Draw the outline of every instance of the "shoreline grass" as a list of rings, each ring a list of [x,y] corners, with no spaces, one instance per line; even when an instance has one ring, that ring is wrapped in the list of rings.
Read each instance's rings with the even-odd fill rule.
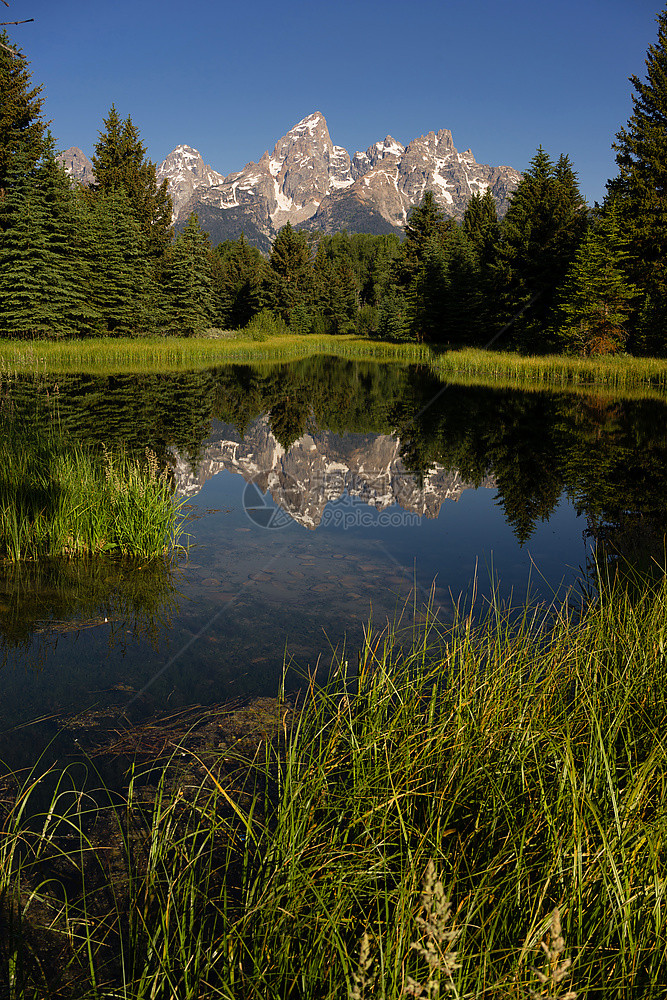
[[[470,384],[507,384],[555,389],[592,387],[608,390],[647,388],[663,394],[667,391],[667,359],[636,358],[626,355],[591,359],[557,355],[534,357],[505,352],[471,348],[440,351],[436,345],[397,344],[352,336],[301,336],[289,334],[256,341],[241,334],[228,337],[166,338],[110,338],[58,341],[35,340],[31,341],[0,340],[0,365],[7,371],[58,372],[163,372],[205,369],[219,364],[287,362],[319,354],[361,361],[394,362],[425,364],[441,379]]]
[[[178,548],[183,525],[180,509],[185,501],[174,500],[172,486],[166,473],[159,471],[155,455],[147,450],[144,464],[122,453],[105,452],[99,456],[77,444],[65,444],[58,430],[48,425],[42,429],[18,427],[15,420],[7,416],[0,418],[0,561],[15,562],[48,558],[80,558],[105,554],[139,559],[170,558]]]
[[[519,617],[492,606],[484,622],[465,617],[447,628],[434,621],[368,635],[356,669],[341,661],[326,685],[307,684],[297,711],[285,712],[281,733],[241,752],[232,746],[193,751],[183,739],[161,771],[132,769],[123,798],[93,796],[71,770],[43,777],[35,769],[5,802],[0,873],[6,955],[16,996],[161,998],[335,1000],[447,995],[474,1000],[493,998],[563,997],[658,1000],[667,996],[667,881],[665,873],[667,754],[667,582],[663,576],[642,589],[600,585],[598,600],[578,613],[528,608]],[[51,788],[31,821],[28,817],[44,789]],[[59,975],[48,959],[58,953]]]

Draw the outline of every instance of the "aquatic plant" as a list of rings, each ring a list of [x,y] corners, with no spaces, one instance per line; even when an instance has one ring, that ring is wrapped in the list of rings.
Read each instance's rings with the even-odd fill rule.
[[[144,462],[129,458],[123,451],[103,451],[101,455],[65,439],[56,425],[47,422],[44,426],[25,425],[14,419],[10,412],[0,415],[0,559],[15,561],[48,557],[77,557],[105,553],[145,559],[174,553],[182,531],[181,501],[175,499],[167,470],[159,470],[154,454],[147,448]]]
[[[65,372],[164,372],[202,369],[221,364],[241,362],[258,363],[288,361],[320,355],[363,361],[418,363],[428,364],[434,374],[443,380],[463,384],[493,384],[577,390],[587,387],[605,391],[650,390],[663,394],[667,385],[667,364],[663,359],[635,357],[624,355],[584,358],[565,355],[527,356],[511,352],[477,348],[450,350],[413,343],[391,343],[347,335],[332,336],[280,334],[275,326],[264,329],[261,322],[257,328],[222,337],[218,331],[211,337],[174,338],[95,338],[61,341],[28,341],[0,340],[0,371]]]

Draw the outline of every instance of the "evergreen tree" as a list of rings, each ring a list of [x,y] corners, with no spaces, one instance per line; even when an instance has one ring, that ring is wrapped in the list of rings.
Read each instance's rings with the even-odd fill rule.
[[[495,300],[497,292],[494,270],[500,238],[501,226],[498,218],[496,204],[488,186],[481,196],[478,192],[472,196],[466,207],[462,222],[463,231],[475,254],[478,268],[475,310],[477,328],[470,340],[478,342],[487,341],[495,319]]]
[[[641,289],[632,345],[641,352],[664,354],[667,350],[667,7],[657,16],[658,34],[656,43],[649,46],[647,51],[645,80],[631,76],[633,112],[626,127],[619,130],[614,145],[619,175],[609,183],[609,193],[617,205],[622,224],[630,238],[631,257],[627,261],[631,278]]]
[[[433,331],[432,340],[445,341],[456,344],[474,344],[487,336],[485,321],[482,275],[480,261],[473,242],[467,235],[463,226],[455,225],[449,229],[445,246],[446,279],[444,294],[441,305],[440,326]]]
[[[115,189],[98,195],[88,213],[91,240],[90,283],[91,298],[100,315],[104,331],[115,336],[136,334],[144,331],[151,325],[147,311],[152,299],[151,294],[152,275],[143,244],[143,235],[128,197],[123,188]]]
[[[294,230],[288,222],[279,232],[273,245],[269,261],[268,292],[270,306],[285,322],[289,323],[298,307],[298,315],[313,308],[314,282],[310,246],[305,232]]]
[[[266,279],[266,264],[259,250],[249,245],[243,234],[238,240],[225,242],[214,248],[212,262],[212,286],[214,321],[217,326],[228,329],[240,329],[246,326],[250,319],[264,307],[264,290],[263,285]]]
[[[378,306],[391,281],[392,269],[400,250],[400,241],[395,235],[367,236],[354,235],[351,245],[359,247],[358,281],[360,289],[360,301],[362,305]]]
[[[621,227],[616,209],[612,205],[604,214],[600,214],[585,236],[569,271],[561,293],[564,320],[560,335],[563,346],[584,355],[613,353],[623,348],[627,337],[627,322],[631,303],[638,291],[628,280],[624,270],[628,258],[627,250],[628,240]]]
[[[196,214],[192,212],[185,227],[178,235],[170,252],[167,273],[167,284],[169,296],[169,329],[176,334],[195,335],[201,333],[211,325],[213,310],[211,283],[211,265],[212,251],[208,234],[201,228]]]
[[[437,340],[442,326],[442,313],[447,287],[447,248],[450,231],[457,225],[453,220],[446,220],[431,191],[426,191],[420,204],[412,210],[406,226],[406,235],[394,267],[395,283],[405,302],[405,323],[410,337],[419,340]],[[395,313],[399,299],[395,297],[389,314]],[[386,322],[383,315],[382,326],[385,330]],[[400,308],[397,315],[402,315]]]
[[[313,268],[315,306],[322,322],[322,332],[330,334],[342,334],[354,331],[358,307],[358,289],[351,261],[349,240],[346,233],[337,234],[332,240],[320,240]]]
[[[520,183],[512,196],[507,213],[503,221],[493,273],[497,304],[496,326],[507,327],[508,341],[524,349],[542,351],[553,347],[555,332],[557,291],[572,260],[587,225],[587,211],[568,158],[561,156],[556,167],[543,149],[539,147]]]
[[[31,75],[27,61],[21,52],[14,47],[16,55],[0,47],[0,199],[4,196],[11,175],[16,178],[19,161],[23,171],[29,171],[35,167],[44,151],[44,133],[45,125],[42,119],[42,86],[31,87]],[[4,31],[0,33],[0,41],[9,45],[9,38]]]
[[[488,186],[482,194],[474,193],[467,204],[462,221],[464,233],[475,249],[481,266],[488,265],[493,258],[500,233],[500,228],[495,201]]]
[[[406,341],[410,339],[410,332],[408,310],[408,304],[404,294],[392,283],[387,289],[379,306],[378,327],[378,336],[382,339],[393,341]]]
[[[149,255],[156,258],[162,254],[171,242],[172,234],[171,222],[172,204],[167,189],[167,182],[157,185],[155,164],[146,159],[146,150],[141,141],[139,131],[129,116],[122,122],[113,104],[108,115],[103,121],[104,129],[99,135],[92,161],[95,173],[95,191],[106,195],[115,190],[123,190],[129,200],[134,216],[141,228]]]
[[[34,170],[29,171],[27,161],[20,156],[15,159],[16,176],[9,174],[10,183],[2,206],[3,223],[0,227],[0,328],[8,336],[70,336],[90,332],[95,326],[96,314],[88,299],[77,252],[78,232],[74,193],[62,166],[56,162],[51,138],[46,137],[46,155]]]

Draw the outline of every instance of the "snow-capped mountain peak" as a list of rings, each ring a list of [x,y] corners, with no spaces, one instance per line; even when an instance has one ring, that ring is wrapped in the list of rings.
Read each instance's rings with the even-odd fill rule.
[[[390,135],[350,157],[346,149],[332,142],[325,116],[317,110],[294,125],[258,162],[249,162],[242,170],[223,176],[205,164],[198,151],[187,145],[178,146],[158,168],[158,180],[168,179],[177,221],[183,220],[195,209],[203,225],[211,230],[214,242],[239,236],[242,231],[265,250],[279,228],[286,223],[331,231],[346,228],[352,232],[401,232],[411,208],[419,203],[426,189],[432,191],[445,213],[460,218],[471,195],[490,188],[502,214],[510,193],[517,185],[521,174],[509,167],[493,167],[476,163],[471,149],[459,154],[449,130],[434,131],[411,141],[406,147]]]
[[[157,168],[156,173],[158,184],[167,178],[174,209],[174,218],[178,220],[182,208],[191,200],[193,195],[198,188],[214,186],[224,181],[224,176],[205,164],[199,151],[188,145],[183,144],[176,147]]]

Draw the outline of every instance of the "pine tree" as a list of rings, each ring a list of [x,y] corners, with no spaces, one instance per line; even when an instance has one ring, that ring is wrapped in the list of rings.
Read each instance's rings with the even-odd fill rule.
[[[321,238],[313,266],[314,290],[314,305],[322,321],[322,332],[335,335],[349,333],[354,331],[358,307],[358,288],[351,262],[349,239],[346,234],[336,234],[333,240]]]
[[[273,245],[269,261],[268,288],[270,306],[288,325],[298,307],[300,312],[312,310],[314,291],[314,278],[310,259],[311,251],[306,233],[294,230],[289,222],[279,232]]]
[[[217,326],[228,329],[240,329],[246,326],[250,319],[264,307],[264,284],[266,277],[266,264],[259,250],[255,247],[250,246],[243,235],[238,240],[226,242],[218,245],[213,251],[212,266],[212,286],[214,321]]]
[[[587,213],[585,203],[579,192],[575,174],[567,157],[561,156],[556,167],[541,146],[512,196],[501,230],[501,236],[495,261],[492,266],[497,304],[496,327],[507,328],[507,341],[526,350],[543,351],[553,346],[556,320],[556,303],[557,291],[572,260],[587,225]]]
[[[196,214],[192,212],[183,230],[178,235],[170,252],[167,270],[167,286],[169,298],[169,330],[180,335],[196,335],[210,327],[213,314],[211,283],[211,267],[212,251],[208,234],[201,228]]]
[[[378,336],[382,339],[401,342],[409,340],[411,336],[409,327],[408,308],[405,296],[393,283],[387,288],[379,306],[378,327]]]
[[[155,258],[160,256],[170,244],[173,235],[171,226],[172,204],[167,189],[167,182],[157,185],[155,164],[146,159],[146,150],[141,141],[139,131],[129,116],[122,122],[113,104],[108,115],[103,121],[104,129],[99,135],[92,161],[96,178],[94,190],[103,195],[122,188],[128,198],[135,218],[139,224],[144,236],[148,254]]]
[[[123,188],[115,189],[98,195],[88,214],[91,241],[90,284],[91,298],[100,315],[104,331],[115,336],[132,335],[145,331],[151,325],[147,313],[151,298],[151,269],[145,253],[141,229],[134,215],[133,208]]]
[[[622,224],[630,238],[629,275],[641,290],[632,346],[643,352],[664,354],[667,350],[667,7],[657,16],[658,34],[656,43],[649,46],[647,52],[645,81],[635,76],[630,77],[633,88],[633,113],[626,126],[618,132],[614,145],[619,173],[608,185],[610,195],[617,204]]]
[[[584,355],[614,353],[623,348],[627,338],[627,323],[631,303],[638,291],[628,280],[624,270],[627,260],[628,239],[623,232],[616,209],[612,205],[596,219],[584,238],[566,278],[561,294],[561,306],[564,318],[560,339],[565,348]]]
[[[441,310],[441,327],[439,331],[434,331],[433,340],[447,341],[456,344],[475,344],[488,336],[485,323],[484,290],[480,261],[474,243],[467,235],[463,226],[456,225],[450,228],[445,246],[446,264],[446,285]]]
[[[406,236],[394,265],[394,280],[399,297],[405,300],[405,313],[400,309],[396,312],[397,298],[392,305],[388,315],[404,315],[405,327],[411,339],[422,340],[437,340],[442,327],[442,313],[447,287],[447,250],[450,231],[456,226],[455,220],[445,219],[435,200],[433,192],[426,191],[420,204],[412,210],[406,228]],[[385,329],[386,319],[381,311],[381,327]]]
[[[15,55],[0,47],[0,199],[8,187],[10,174],[16,177],[19,158],[22,170],[29,171],[35,167],[44,151],[44,135],[45,125],[42,119],[42,86],[31,87],[31,75],[24,55],[14,46]],[[5,32],[0,32],[0,41],[9,45],[9,38]]]
[[[16,175],[10,174],[7,192],[2,204],[3,223],[0,227],[0,328],[9,336],[69,336],[91,332],[96,322],[96,314],[88,299],[78,255],[75,196],[63,167],[55,161],[52,138],[46,136],[46,154],[34,170],[28,170],[28,163],[19,155],[15,160]]]
[[[475,248],[481,267],[489,264],[493,257],[500,233],[500,228],[495,201],[488,186],[483,194],[474,193],[467,204],[462,221],[463,229],[467,237]]]

